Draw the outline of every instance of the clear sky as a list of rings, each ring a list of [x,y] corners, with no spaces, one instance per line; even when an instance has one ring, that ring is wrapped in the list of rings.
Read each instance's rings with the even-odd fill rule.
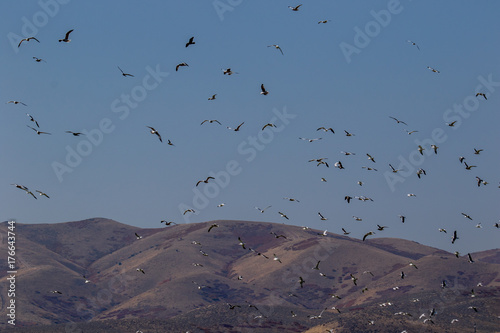
[[[21,223],[56,223],[101,216],[144,228],[161,227],[160,220],[184,223],[223,219],[251,220],[293,224],[341,233],[342,226],[356,239],[373,230],[376,237],[398,237],[464,254],[498,247],[500,230],[492,226],[500,220],[499,155],[500,45],[499,1],[304,1],[298,12],[287,8],[301,2],[248,0],[184,1],[71,1],[67,0],[11,1],[0,2],[0,154],[0,220],[15,219]],[[47,193],[51,199],[39,196],[37,200],[9,184],[14,182]],[[46,134],[37,135],[27,114],[32,115]],[[344,201],[345,195],[371,197],[373,201]],[[162,135],[163,143],[145,127],[153,126]],[[329,167],[308,161],[325,157]],[[69,43],[57,42],[72,28]],[[195,186],[197,182],[215,174],[217,179]],[[321,126],[332,127],[336,134],[316,130]],[[460,239],[452,246],[451,234],[456,229]],[[17,45],[22,38],[34,36],[41,42],[30,40]],[[420,167],[427,172],[419,179],[415,173]],[[245,122],[237,132],[226,128]],[[466,170],[459,157],[475,167]],[[122,77],[118,67],[135,77]],[[64,131],[82,132],[88,135],[74,136]],[[478,187],[476,175],[488,183]],[[259,94],[263,83],[269,94]],[[196,44],[184,47],[192,36]],[[227,67],[236,74],[222,75]],[[333,167],[340,160],[345,169]],[[200,122],[215,119],[222,124]],[[377,232],[377,224],[389,227]],[[308,142],[298,137],[323,140]],[[255,210],[272,205],[263,213]],[[191,207],[196,214],[182,212]],[[392,173],[389,163],[400,171]],[[182,61],[189,65],[175,69]],[[398,215],[407,216],[404,225]],[[329,220],[320,221],[319,212]],[[438,145],[436,155],[430,145]],[[279,44],[281,51],[268,45]],[[269,122],[276,126],[262,129]],[[287,196],[301,202],[286,201]],[[420,156],[418,144],[425,149]],[[392,116],[408,124],[397,123]],[[377,162],[368,161],[367,153]],[[483,149],[478,156],[473,149]],[[379,171],[365,170],[364,165]]]

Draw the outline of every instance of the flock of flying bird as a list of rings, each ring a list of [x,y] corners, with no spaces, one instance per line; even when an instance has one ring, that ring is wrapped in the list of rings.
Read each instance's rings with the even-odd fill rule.
[[[42,131],[38,122],[30,113],[26,114],[33,126],[25,125],[39,135],[52,135],[48,132]],[[270,257],[249,247],[239,236],[238,244],[243,248],[267,259]],[[365,196],[354,196],[346,195],[344,199],[348,205],[354,199],[362,201],[373,201],[373,199]],[[328,158],[322,157],[308,160],[319,166],[329,167]],[[11,184],[36,199],[38,198],[28,187],[18,184]],[[146,126],[150,134],[156,136],[160,142],[164,142],[161,135],[153,126]],[[20,39],[18,47],[21,47],[24,42],[28,43],[34,41],[41,43],[35,36]],[[459,161],[468,171],[477,166],[466,163],[466,157],[460,156]],[[335,134],[335,130],[331,127],[320,126],[316,129],[325,133]],[[222,125],[218,119],[204,119],[200,125],[209,124],[215,124]],[[70,35],[74,30],[70,29],[59,42],[71,43]],[[209,176],[204,179],[198,180],[195,185],[196,187],[216,179]],[[222,68],[222,74],[229,76],[238,73],[229,68]],[[196,44],[195,37],[190,37],[184,46],[187,48]],[[228,130],[239,132],[245,121],[234,127],[226,126]],[[284,56],[283,50],[277,43],[266,46],[275,49]],[[299,139],[310,143],[321,140],[322,138],[309,138],[299,137]],[[266,97],[270,93],[262,83],[260,89],[260,94]],[[117,65],[120,74],[124,77],[134,78],[134,74],[126,73]],[[486,186],[488,182],[476,176],[477,186]],[[425,170],[421,168],[417,170],[416,175],[419,179],[427,174]],[[433,308],[424,322],[431,322],[436,312]],[[175,67],[176,73],[182,67],[190,67],[186,62],[180,62]],[[459,238],[456,229],[452,233],[451,241],[453,245]],[[333,163],[333,168],[346,169],[340,160]],[[21,105],[27,107],[25,103],[11,99],[7,104]],[[375,235],[375,231],[367,231],[362,238],[364,242],[369,236]],[[299,276],[297,282],[302,289],[306,283],[303,277]],[[407,123],[395,117],[389,116],[398,124],[408,126]],[[260,213],[264,213],[273,206],[269,205],[264,208],[255,207]],[[440,148],[436,145],[430,145],[430,149],[437,155]],[[82,132],[66,131],[64,132],[75,136],[85,135]],[[208,233],[220,226],[216,223],[212,223],[208,229]],[[302,4],[295,6],[288,6],[293,12],[299,11]],[[351,281],[356,287],[358,280],[356,276],[350,274]],[[376,163],[375,158],[366,152],[367,159],[372,163]],[[356,135],[344,129],[343,134],[348,138]],[[391,172],[396,173],[400,172],[391,164],[387,164]],[[280,217],[289,220],[288,215],[281,211],[277,211]],[[39,190],[34,190],[42,197],[51,198],[47,194]],[[263,124],[262,131],[269,127],[277,127],[272,123]],[[426,148],[420,145],[416,148],[422,156]],[[347,151],[340,151],[344,156],[356,155],[356,153]],[[487,100],[487,95],[479,91],[476,96]],[[272,259],[278,263],[282,263],[281,259],[274,253]],[[167,226],[178,224],[172,221],[161,220]],[[310,319],[320,319],[326,308],[317,316],[310,316]],[[285,197],[284,200],[300,203],[298,199]],[[426,68],[435,73],[440,74],[439,70],[429,66]],[[319,211],[318,214],[321,221],[329,220]],[[408,43],[420,50],[419,45],[408,39]],[[473,155],[478,155],[484,150],[474,148]],[[382,231],[388,227],[377,224],[377,231]],[[378,171],[378,169],[367,166],[361,168],[371,171]],[[469,252],[466,257],[470,263],[475,262]],[[271,233],[276,238],[288,238],[284,235],[279,235],[273,232]],[[405,223],[407,216],[399,215],[401,223]],[[418,132],[417,130],[404,130],[409,135]],[[474,219],[466,213],[462,212],[463,216],[469,220]],[[207,100],[212,101],[216,99],[217,94],[213,94]],[[198,289],[202,289],[206,287],[193,281]],[[342,231],[345,236],[351,234],[342,226]],[[195,213],[194,209],[187,209],[184,214]],[[144,268],[136,268],[139,273],[146,274]],[[402,270],[400,274],[402,280],[408,275]],[[327,229],[317,235],[320,236],[327,236]],[[32,57],[37,62],[47,62],[43,59]],[[325,24],[330,20],[320,20],[317,24]],[[454,127],[456,122],[446,123],[448,127]],[[231,310],[241,306],[228,304]],[[320,260],[312,269],[319,270]],[[438,232],[447,233],[447,229],[439,228]],[[355,221],[362,221],[361,217],[353,216]],[[442,289],[447,286],[444,279],[441,284]],[[199,250],[203,256],[209,256],[205,251]],[[408,197],[416,197],[414,193],[407,193]],[[167,145],[174,146],[171,140],[167,140]],[[418,269],[416,265],[410,262],[409,266]],[[143,237],[135,233],[137,241]],[[341,299],[339,295],[333,295],[332,298]],[[204,266],[199,263],[193,263],[193,266]],[[59,290],[52,291],[52,293],[62,294]],[[363,181],[358,181],[358,186],[363,186]],[[493,227],[500,228],[499,223],[495,223]],[[84,275],[85,283],[91,282]],[[249,304],[247,305],[258,310],[255,305]],[[340,309],[333,307],[331,308],[340,313]],[[326,178],[321,178],[322,182],[327,182]],[[222,207],[226,204],[222,203],[216,207]],[[372,272],[366,271],[364,272],[373,276]],[[481,228],[481,222],[475,226]],[[242,276],[238,276],[238,280],[244,279]],[[456,257],[460,257],[459,253],[455,252]],[[365,292],[368,288],[364,288],[361,292]],[[201,245],[197,242],[192,241],[196,245]],[[320,276],[327,276],[321,272]],[[296,316],[292,310],[292,317]],[[427,316],[423,314],[420,319]],[[304,230],[310,229],[304,226]],[[453,319],[453,323],[459,319]],[[395,314],[406,314],[401,312]]]

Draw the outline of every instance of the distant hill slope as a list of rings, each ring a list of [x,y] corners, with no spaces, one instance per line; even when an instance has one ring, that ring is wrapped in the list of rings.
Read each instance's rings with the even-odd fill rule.
[[[327,323],[348,331],[358,326],[372,328],[365,320],[375,317],[379,327],[425,327],[419,316],[435,307],[440,309],[432,318],[436,324],[435,332],[445,332],[449,326],[446,321],[455,315],[466,318],[452,325],[452,329],[466,329],[473,320],[488,328],[497,320],[495,311],[500,303],[500,266],[495,262],[500,254],[498,249],[473,254],[474,263],[469,263],[467,256],[456,258],[454,254],[402,239],[376,238],[364,241],[334,234],[321,235],[320,231],[282,224],[242,221],[214,221],[151,229],[136,228],[106,219],[95,218],[82,221],[52,224],[29,225],[17,224],[17,262],[19,266],[16,278],[17,326],[26,328],[23,332],[62,329],[67,323],[75,323],[94,332],[113,332],[108,323],[115,323],[117,333],[125,327],[135,332],[142,327],[171,328],[194,331],[202,327],[212,332],[249,329],[253,332],[271,332],[281,330],[302,332]],[[0,284],[1,309],[5,313],[8,304],[6,274],[3,269]],[[6,317],[1,317],[0,328],[6,328]],[[407,312],[412,316],[393,316],[400,311]],[[0,248],[6,254],[8,245],[3,241]],[[0,232],[6,234],[6,223],[1,223]],[[1,267],[6,267],[6,256],[0,258]],[[475,306],[479,311],[475,311],[468,306]]]

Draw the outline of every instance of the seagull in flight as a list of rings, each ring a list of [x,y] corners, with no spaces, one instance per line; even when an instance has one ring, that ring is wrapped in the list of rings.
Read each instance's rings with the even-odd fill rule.
[[[39,43],[40,43],[38,39],[32,36],[33,37],[29,37],[22,39],[21,40],[18,45],[18,49],[20,47],[23,41],[27,41],[27,42],[31,40],[34,40],[38,42]]]
[[[323,138],[319,138],[311,139],[299,137],[299,139],[310,142],[310,143],[316,141],[320,140]]]
[[[482,96],[486,101],[487,99],[486,95],[487,94],[483,93],[478,92],[478,94],[477,92],[475,96],[477,96],[475,97]]]
[[[322,20],[318,21],[318,24],[325,24],[329,22],[331,20]]]
[[[177,223],[172,221],[161,220],[160,223],[165,223],[166,226],[173,225],[171,224],[177,225]]]
[[[483,149],[479,149],[473,148],[474,150],[474,154],[479,155],[482,150],[483,152]]]
[[[191,37],[187,43],[185,45],[186,48],[191,45],[195,45],[194,38],[195,37]]]
[[[474,220],[467,214],[462,212],[461,214],[466,218],[470,220]]]
[[[471,168],[476,167],[478,166],[472,165],[469,166],[465,161],[463,162],[465,166],[466,171],[467,170],[471,170]]]
[[[431,67],[427,66],[428,69],[435,73],[439,73],[441,72]]]
[[[351,280],[352,280],[355,286],[357,286],[357,282],[358,278],[356,278],[351,272],[350,274]]]
[[[301,287],[302,289],[303,287],[303,283],[304,285],[305,281],[300,275],[299,280],[300,281],[298,281]]]
[[[189,65],[187,63],[183,62],[178,64],[177,63],[175,70],[178,71],[179,67],[183,67],[185,66],[189,67]]]
[[[388,117],[396,121],[398,124],[401,123],[405,125],[407,125],[407,123],[405,123],[405,122],[398,119],[394,117],[390,116]]]
[[[457,236],[457,231],[455,230],[452,237],[452,244],[454,244],[454,243],[458,238],[459,240],[458,234]],[[458,257],[459,256],[458,252],[457,252],[454,254]]]
[[[379,171],[377,169],[369,167],[363,166],[362,167],[362,168],[367,170],[370,171]]]
[[[419,131],[415,130],[411,130],[413,131],[404,130],[406,131],[408,135],[410,135]]]
[[[212,96],[207,99],[210,100],[215,100],[216,99],[216,95],[218,94],[213,94]]]
[[[205,120],[199,125],[203,125],[205,122],[209,122],[210,124],[215,122],[219,124],[220,126],[221,124],[218,120],[214,119],[215,120]]]
[[[299,9],[302,5],[303,4],[300,4],[294,7],[292,6],[288,6],[288,8],[289,8],[293,11],[298,11]]]
[[[197,187],[200,183],[209,183],[207,182],[211,179],[216,179],[213,177],[209,176],[204,180],[199,180],[196,184]]]
[[[368,236],[376,234],[372,231],[369,232],[364,235],[362,240],[365,241],[365,240]]]
[[[264,95],[268,95],[270,93],[265,89],[264,84],[261,84],[261,90],[260,94],[266,96]]]
[[[276,125],[275,125],[271,123],[269,123],[265,124],[262,128],[262,130],[263,130],[268,127],[275,127],[276,129]]]
[[[366,154],[368,157],[368,159],[375,163],[375,159],[369,154],[368,153]]]
[[[417,173],[418,178],[421,178],[422,173],[424,175],[426,175],[426,171],[424,169],[420,168],[419,170],[418,168],[416,175]]]
[[[142,239],[142,236],[141,236],[136,233],[134,233],[136,237],[137,240]]]
[[[300,201],[294,198],[291,198],[285,197],[282,199],[294,202],[300,202]]]
[[[329,128],[323,127],[319,127],[317,130],[317,131],[322,130],[326,132],[330,131],[334,134],[335,134],[334,130],[330,127]]]
[[[156,135],[157,135],[158,139],[159,137],[160,142],[162,142],[162,140],[161,136],[157,130],[152,127],[149,126],[145,126],[150,129],[150,133]]]
[[[240,124],[235,128],[228,127],[226,128],[232,130],[236,131],[239,131],[241,126],[245,123],[243,122]]]
[[[45,60],[40,58],[34,57],[32,58],[37,62],[43,62],[41,61],[46,62]]]
[[[351,232],[346,231],[343,227],[342,230],[344,235],[349,235]]]
[[[140,272],[144,274],[145,274],[145,271],[141,268],[137,268],[136,271]]]
[[[448,125],[450,127],[454,127],[454,126],[457,121],[454,121],[450,123],[446,123],[446,125]]]
[[[399,214],[399,218],[400,218],[402,223],[404,223],[406,218],[406,216],[400,215]]]
[[[33,118],[33,116],[27,113],[26,115],[30,118],[30,121],[34,122],[39,129],[39,125],[37,121]]]
[[[277,262],[282,263],[279,257],[276,256],[276,254],[273,254],[274,258],[272,259],[275,261],[279,261]]]
[[[389,228],[386,226],[381,226],[377,224],[377,228],[379,231],[383,231],[385,228]]]
[[[236,72],[234,72],[230,69],[232,68],[228,68],[226,69],[222,69],[223,71],[223,75],[229,75],[227,76],[234,74],[239,74]]]
[[[127,76],[134,77],[134,75],[123,72],[123,70],[118,66],[117,66],[120,71],[122,74],[122,76],[126,77]]]
[[[284,55],[284,54],[280,46],[276,44],[272,44],[274,45],[269,45],[266,47],[273,47],[281,52],[282,55]]]
[[[44,196],[48,198],[50,198],[47,194],[39,190],[36,190],[36,192],[38,192],[40,196]]]
[[[261,209],[257,207],[254,208],[258,210],[262,213],[266,212],[264,211],[271,207],[273,206],[267,206],[266,208],[262,209]]]
[[[396,169],[390,164],[389,163],[390,168],[391,168],[393,173],[397,173],[399,170],[400,169]]]
[[[193,209],[187,209],[183,212],[183,216],[184,215],[189,212],[191,213],[195,213],[195,210]]]
[[[323,216],[319,211],[318,214],[320,216],[320,220],[324,221],[327,220],[329,220]]]
[[[69,35],[73,32],[74,29],[72,29],[70,30],[66,33],[64,38],[59,40],[59,42],[65,42],[67,43],[71,41],[71,39],[69,39]]]
[[[6,104],[12,103],[16,105],[19,104],[23,104],[21,105],[28,106],[24,103],[19,101],[15,101],[11,100],[11,101],[6,102]]]
[[[343,131],[347,134],[345,135],[349,137],[351,136],[355,136],[356,135],[349,132],[346,130]]]
[[[65,131],[65,133],[69,133],[73,135],[74,136],[79,136],[83,134],[84,133],[79,132]]]
[[[27,125],[27,127],[28,127],[35,131],[38,135],[42,134],[46,134],[50,135],[52,133],[44,132],[40,131],[32,127]]]
[[[213,224],[209,227],[209,228],[207,232],[209,232],[214,228],[219,227],[219,225],[215,223]]]
[[[418,45],[414,42],[410,40],[407,40],[407,42],[414,46],[416,46],[418,50],[420,50]]]
[[[335,163],[334,166],[335,167],[339,168],[340,169],[345,169],[342,164],[341,161],[339,161]]]
[[[437,151],[439,147],[433,144],[432,143],[431,148],[434,150],[435,154],[437,154]]]
[[[290,219],[285,215],[287,214],[281,213],[283,212],[278,212],[280,216],[288,220]]]

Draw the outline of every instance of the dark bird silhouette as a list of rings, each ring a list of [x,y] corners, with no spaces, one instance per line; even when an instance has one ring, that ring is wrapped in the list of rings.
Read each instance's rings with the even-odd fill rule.
[[[122,76],[127,77],[127,76],[134,77],[134,75],[126,73],[118,66],[117,66],[120,71],[122,74]]]
[[[46,62],[45,60],[40,58],[34,57],[32,58],[37,62],[43,62],[41,61]]]
[[[196,43],[194,41],[194,37],[191,37],[187,43],[185,45],[186,48],[191,45],[195,45]]]
[[[200,183],[209,183],[207,182],[211,179],[216,179],[213,177],[209,176],[204,180],[199,180],[196,184],[197,187]]]
[[[36,190],[36,192],[38,192],[40,196],[44,196],[48,198],[50,198],[47,194],[39,190]]]
[[[28,106],[24,103],[19,101],[14,101],[12,100],[5,103],[7,104],[11,103],[16,105],[19,104],[26,106]]]
[[[209,232],[214,228],[219,227],[219,225],[215,223],[213,224],[209,227],[208,232]]]
[[[261,84],[261,90],[260,94],[264,95],[268,95],[270,93],[265,89],[264,84]]]
[[[38,42],[39,43],[40,43],[38,39],[32,36],[33,37],[29,37],[22,39],[21,40],[18,45],[18,49],[24,41],[28,41],[27,42],[31,40],[34,40]]]
[[[185,66],[189,67],[189,65],[187,63],[183,62],[178,64],[177,63],[175,70],[178,71],[179,67],[183,67]]]
[[[478,94],[477,92],[475,96],[477,96],[475,97],[482,96],[486,101],[487,99],[486,95],[487,94],[483,93],[478,92]]]
[[[69,35],[73,32],[74,29],[72,29],[70,30],[66,33],[64,38],[63,39],[59,39],[59,42],[65,42],[67,43],[71,41],[71,39],[69,39]]]
[[[241,126],[245,123],[243,122],[240,124],[235,128],[228,127],[226,128],[232,130],[236,131],[239,131]]]
[[[40,131],[32,127],[27,125],[27,127],[28,127],[35,131],[38,135],[42,134],[46,134],[51,135],[51,133],[45,132]]]
[[[458,234],[457,236],[457,231],[455,230],[452,237],[452,243],[453,245],[458,238],[459,240]]]
[[[215,122],[219,124],[220,126],[221,124],[218,120],[214,119],[215,120],[205,120],[199,125],[202,125],[206,122],[213,123]]]
[[[284,55],[284,54],[280,46],[276,44],[272,44],[274,45],[269,45],[266,47],[273,47],[281,52],[282,55]]]
[[[300,4],[296,6],[288,6],[288,8],[289,8],[293,11],[298,11],[299,9],[302,5],[303,4]]]
[[[150,129],[150,133],[156,135],[160,141],[161,143],[162,141],[162,140],[161,136],[157,130],[152,127],[148,126],[145,126]]]
[[[364,235],[362,240],[365,241],[365,240],[368,236],[376,234],[372,231],[369,232]]]
[[[405,125],[407,125],[407,123],[405,123],[405,122],[398,119],[394,117],[390,116],[388,117],[396,121],[398,124],[401,123]]]
[[[65,131],[65,133],[69,133],[73,135],[74,136],[79,136],[83,134],[84,133],[79,132]]]
[[[30,121],[34,122],[37,127],[39,128],[39,124],[38,123],[33,117],[33,116],[27,113],[26,115],[30,118]]]

